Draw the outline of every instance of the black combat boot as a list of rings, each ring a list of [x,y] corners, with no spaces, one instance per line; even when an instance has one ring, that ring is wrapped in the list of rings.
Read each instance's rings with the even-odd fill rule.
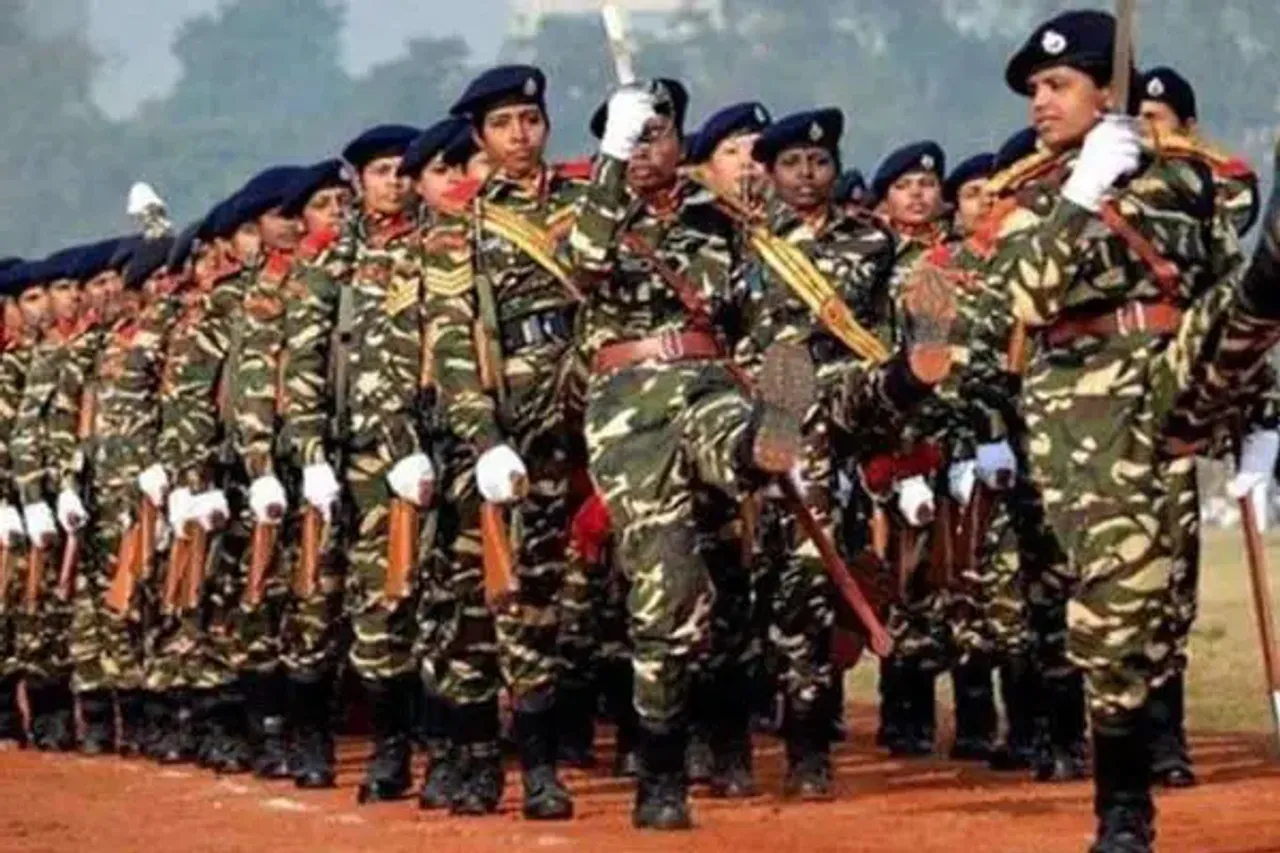
[[[499,741],[500,723],[497,699],[473,705],[450,707],[457,757],[457,778],[449,805],[451,814],[461,816],[480,816],[494,813],[500,803],[505,783]]]
[[[1166,788],[1193,788],[1198,781],[1194,772],[1186,741],[1185,724],[1185,687],[1184,674],[1180,673],[1151,693],[1148,705],[1152,740],[1152,771],[1155,782]]]
[[[1069,674],[1045,679],[1043,683],[1042,698],[1046,720],[1045,738],[1036,761],[1035,776],[1037,781],[1054,783],[1076,781],[1087,777],[1085,748],[1086,716],[1083,677],[1079,672],[1073,671]]]
[[[118,751],[122,758],[142,754],[146,720],[144,712],[145,702],[144,691],[135,689],[116,692],[120,718],[120,733]]]
[[[690,785],[702,785],[710,782],[714,771],[713,755],[710,742],[710,731],[712,727],[715,704],[714,690],[708,678],[702,672],[695,672],[691,679],[688,737],[686,751],[686,777]]]
[[[712,755],[712,772],[710,782],[710,793],[715,798],[738,799],[754,797],[757,792],[752,773],[752,745],[750,733],[751,696],[750,685],[746,678],[736,673],[724,675],[716,681],[717,704],[713,710],[709,741]]]
[[[1095,810],[1098,820],[1097,838],[1090,853],[1151,853],[1155,838],[1154,822],[1155,812],[1150,789],[1151,757],[1144,711],[1101,725],[1095,724],[1094,737],[1095,781]]]
[[[111,690],[96,690],[79,694],[80,709],[84,726],[79,751],[86,756],[98,756],[113,753],[115,749],[115,711]]]
[[[549,709],[536,711],[516,710],[514,716],[515,731],[524,791],[523,815],[530,820],[562,820],[572,818],[573,804],[570,794],[558,778],[556,772],[556,723],[553,711]]]
[[[216,690],[201,689],[191,691],[192,724],[196,743],[196,764],[202,768],[213,769],[221,762],[222,752],[222,739],[219,727],[216,723],[215,712],[217,708],[218,696]]]
[[[15,675],[0,677],[0,743],[8,741],[14,742],[20,745],[25,745],[26,737],[21,716],[17,702],[17,689],[19,678]]]
[[[251,772],[252,767],[252,751],[249,741],[249,726],[244,695],[239,685],[228,685],[213,692],[209,726],[211,740],[210,765],[218,774],[235,775]]]
[[[444,809],[450,807],[459,778],[459,756],[453,738],[452,708],[447,701],[431,690],[422,690],[422,715],[421,726],[428,762],[423,781],[418,794],[419,808],[426,810]]]
[[[615,755],[611,775],[621,778],[637,777],[639,771],[638,740],[638,723],[633,701],[633,687],[634,677],[632,664],[628,661],[610,661],[603,667],[602,680],[606,711],[615,724]]]
[[[830,714],[826,707],[830,702],[820,703],[816,706],[802,707],[789,700],[785,713],[784,730],[786,741],[787,771],[783,791],[784,797],[808,800],[827,800],[833,796],[830,751]]]
[[[413,724],[414,703],[413,694],[418,688],[417,678],[409,677],[364,682],[369,699],[373,730],[373,750],[366,767],[366,775],[358,790],[358,802],[362,804],[402,799],[412,786],[411,763],[411,728]]]
[[[879,703],[879,721],[875,739],[876,745],[888,749],[901,740],[903,728],[903,693],[901,684],[903,667],[900,660],[890,657],[880,660],[878,681]]]
[[[924,671],[918,660],[895,661],[897,668],[897,688],[901,690],[898,707],[901,715],[896,739],[889,742],[889,751],[892,756],[902,758],[926,757],[933,753],[935,729],[935,698],[934,693],[935,673]]]
[[[190,692],[184,688],[177,688],[160,693],[148,694],[145,701],[148,707],[154,706],[155,710],[148,712],[155,717],[155,735],[150,755],[161,765],[175,765],[190,762],[196,757],[196,741],[192,729],[193,717],[192,698]]]
[[[289,768],[297,788],[309,790],[333,788],[336,784],[334,736],[331,728],[333,696],[333,681],[321,675],[314,678],[289,679],[287,687],[289,702],[289,718],[294,737]]]
[[[289,762],[289,733],[287,729],[287,684],[281,672],[256,673],[246,677],[247,703],[253,753],[253,772],[258,778],[276,780],[293,778]]]
[[[555,714],[558,726],[557,741],[558,757],[560,764],[578,769],[592,769],[597,765],[594,750],[596,706],[597,695],[593,685],[560,685],[557,691]]]
[[[992,770],[1009,772],[1030,770],[1036,757],[1037,739],[1036,713],[1039,684],[1038,674],[1030,660],[1024,657],[1015,657],[1001,665],[999,676],[1001,696],[1005,709],[1007,729],[1004,743],[993,750],[988,765]]]
[[[140,741],[141,754],[148,759],[158,760],[161,747],[174,724],[169,694],[165,692],[155,692],[149,691],[142,694],[142,721]]]
[[[953,668],[951,673],[955,700],[955,740],[949,756],[954,761],[988,761],[991,755],[996,733],[997,720],[992,679],[992,667],[983,659],[975,658]]]
[[[76,739],[74,717],[74,702],[68,679],[43,679],[28,681],[28,698],[31,716],[32,743],[39,751],[51,751],[68,752],[74,750]]]
[[[672,830],[686,830],[692,828],[688,797],[688,782],[685,772],[685,757],[687,750],[688,731],[681,724],[666,730],[652,729],[642,723],[639,730],[640,740],[640,773],[632,818],[633,825],[639,829]]]

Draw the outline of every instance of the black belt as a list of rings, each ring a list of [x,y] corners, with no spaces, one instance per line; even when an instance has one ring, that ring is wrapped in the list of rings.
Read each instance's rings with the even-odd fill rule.
[[[527,315],[502,323],[500,329],[502,344],[504,353],[510,354],[523,349],[541,346],[551,343],[561,343],[571,339],[573,327],[573,313],[571,309],[559,308]]]

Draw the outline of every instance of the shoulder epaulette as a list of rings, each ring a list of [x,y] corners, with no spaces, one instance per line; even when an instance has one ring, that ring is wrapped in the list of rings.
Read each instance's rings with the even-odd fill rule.
[[[1256,173],[1243,159],[1233,155],[1217,146],[1198,138],[1178,133],[1160,133],[1159,135],[1145,141],[1152,151],[1161,156],[1198,160],[1209,166],[1217,177],[1244,179],[1256,177]]]
[[[592,177],[593,163],[589,158],[585,158],[553,165],[553,171],[556,176],[573,180],[588,180]]]
[[[991,178],[988,184],[988,191],[997,196],[1015,191],[1029,182],[1049,172],[1057,162],[1057,155],[1047,150],[1036,152],[1017,161]]]

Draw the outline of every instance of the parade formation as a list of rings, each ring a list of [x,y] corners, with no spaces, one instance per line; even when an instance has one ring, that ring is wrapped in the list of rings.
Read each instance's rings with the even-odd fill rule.
[[[1153,789],[1197,784],[1183,723],[1187,642],[1196,613],[1200,545],[1196,458],[1232,459],[1237,497],[1271,478],[1280,448],[1280,393],[1266,355],[1280,338],[1280,201],[1264,206],[1253,169],[1200,137],[1194,88],[1173,68],[1135,69],[1131,2],[1117,12],[1069,11],[1039,25],[1007,64],[1006,85],[1027,101],[1028,127],[950,168],[943,145],[915,140],[886,155],[868,179],[842,162],[843,112],[823,107],[779,117],[755,101],[715,108],[699,129],[685,127],[693,92],[675,79],[635,80],[608,15],[621,83],[590,121],[596,154],[582,162],[548,163],[547,79],[537,67],[504,65],[481,73],[432,126],[376,125],[316,165],[269,165],[182,230],[149,185],[137,184],[126,202],[138,232],[2,265],[3,347],[0,353],[0,736],[43,751],[130,756],[324,788],[335,786],[335,734],[347,703],[364,704],[373,733],[358,802],[407,799],[463,817],[495,813],[514,753],[525,819],[570,820],[575,800],[558,767],[595,768],[597,722],[616,727],[613,775],[635,779],[634,826],[662,830],[691,828],[690,785],[722,798],[753,798],[752,732],[776,735],[785,745],[784,798],[832,798],[831,744],[845,736],[843,677],[860,660],[879,669],[879,748],[904,759],[936,752],[939,680],[949,673],[956,702],[951,758],[1050,782],[1094,778],[1097,853],[1142,853],[1156,843]],[[1252,259],[1239,241],[1255,225],[1264,232]],[[429,757],[424,778],[412,778],[414,751]]]

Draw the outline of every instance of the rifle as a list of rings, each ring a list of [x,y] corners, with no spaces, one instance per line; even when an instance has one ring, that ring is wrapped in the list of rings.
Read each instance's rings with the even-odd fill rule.
[[[401,601],[408,597],[413,569],[415,565],[419,530],[419,514],[417,505],[401,498],[395,497],[390,500],[388,524],[388,564],[383,591],[385,597],[393,601]]]
[[[163,583],[161,610],[163,615],[168,616],[178,611],[181,607],[179,599],[190,561],[191,549],[191,541],[185,529],[181,531],[174,531],[174,540],[170,550]]]
[[[506,609],[519,593],[520,585],[516,570],[512,540],[503,514],[504,510],[501,505],[485,501],[481,506],[480,523],[482,546],[483,579],[486,603],[492,610]],[[512,478],[513,494],[522,499],[528,492],[527,479],[518,475]]]
[[[188,536],[190,542],[187,569],[184,573],[180,607],[184,613],[199,609],[208,561],[212,553],[217,553],[210,550],[208,533],[198,522],[187,522]]]
[[[316,586],[321,552],[327,524],[321,512],[313,506],[308,505],[303,512],[300,550],[299,557],[294,569],[292,588],[294,595],[301,600],[309,599],[314,593]]]
[[[1250,495],[1240,496],[1238,503],[1244,531],[1250,577],[1267,687],[1276,735],[1280,739],[1280,656],[1278,658],[1265,552]]]
[[[117,552],[115,569],[111,584],[105,598],[105,605],[118,615],[123,616],[128,613],[134,594],[138,577],[138,568],[141,551],[141,529],[139,523],[135,523],[122,536]]]
[[[47,553],[47,549],[52,546],[47,541],[37,542],[33,540],[28,555],[28,562],[24,588],[24,606],[27,613],[32,615],[36,613]]]
[[[8,590],[11,566],[12,551],[7,536],[2,544],[0,542],[0,612],[7,606],[8,598]]]
[[[79,559],[80,541],[79,531],[73,531],[68,534],[65,540],[55,592],[57,600],[64,603],[70,601],[74,591],[76,568]]]
[[[266,574],[270,566],[278,536],[280,524],[278,520],[255,523],[252,533],[250,555],[250,565],[245,587],[242,593],[242,605],[249,609],[255,609],[261,605],[262,601]]]

